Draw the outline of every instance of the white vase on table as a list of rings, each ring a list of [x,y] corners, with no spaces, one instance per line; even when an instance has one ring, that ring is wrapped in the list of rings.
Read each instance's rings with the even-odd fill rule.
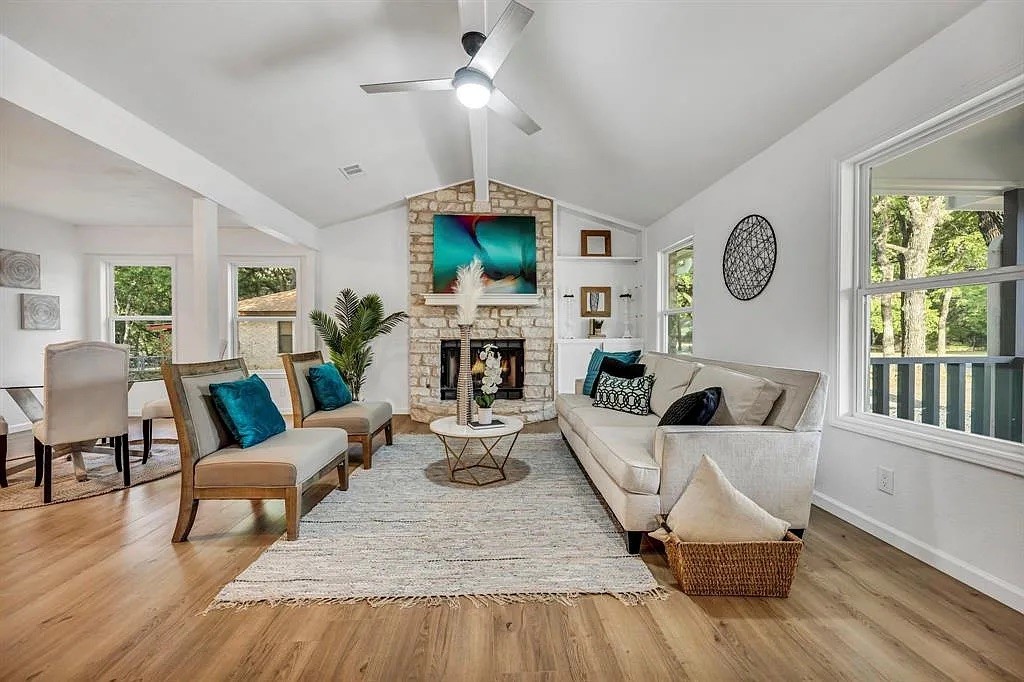
[[[477,414],[477,421],[482,425],[492,424],[493,414],[493,409],[489,407],[485,408],[479,407]]]

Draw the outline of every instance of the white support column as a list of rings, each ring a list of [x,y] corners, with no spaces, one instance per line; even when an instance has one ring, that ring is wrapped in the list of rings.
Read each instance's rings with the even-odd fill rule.
[[[220,329],[220,311],[221,305],[218,240],[218,205],[208,198],[195,198],[193,202],[193,229],[192,252],[193,278],[193,304],[187,324],[179,322],[177,331],[186,342],[186,360],[192,362],[214,361],[220,357],[221,338]]]

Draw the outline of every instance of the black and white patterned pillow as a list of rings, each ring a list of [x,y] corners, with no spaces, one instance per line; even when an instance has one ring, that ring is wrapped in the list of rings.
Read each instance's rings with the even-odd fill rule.
[[[639,415],[647,415],[650,411],[650,398],[655,378],[653,374],[631,379],[618,378],[607,374],[603,374],[595,392],[593,406]]]

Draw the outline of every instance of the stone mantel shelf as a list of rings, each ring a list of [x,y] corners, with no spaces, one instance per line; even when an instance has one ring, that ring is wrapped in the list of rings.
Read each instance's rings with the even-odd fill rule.
[[[486,306],[535,306],[540,304],[540,294],[486,294],[481,297],[479,305]],[[427,293],[423,294],[425,304],[432,306],[456,306],[458,302],[458,294],[441,294]]]

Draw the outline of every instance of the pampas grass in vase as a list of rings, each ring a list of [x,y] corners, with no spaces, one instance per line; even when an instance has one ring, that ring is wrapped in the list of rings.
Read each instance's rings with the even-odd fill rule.
[[[457,299],[457,318],[460,331],[460,356],[457,392],[457,424],[461,426],[469,425],[473,387],[471,356],[471,330],[476,318],[477,309],[484,291],[483,268],[480,260],[474,257],[470,264],[458,268],[455,292]]]

